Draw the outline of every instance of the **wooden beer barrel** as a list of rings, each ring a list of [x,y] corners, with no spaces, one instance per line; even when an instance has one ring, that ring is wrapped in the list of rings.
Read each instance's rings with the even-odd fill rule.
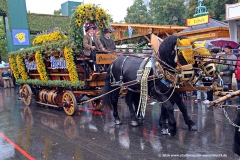
[[[55,90],[50,90],[47,95],[47,102],[48,102],[52,104],[56,104],[57,91]]]
[[[47,102],[47,96],[49,91],[45,89],[44,89],[40,91],[39,95],[39,99],[43,102]]]

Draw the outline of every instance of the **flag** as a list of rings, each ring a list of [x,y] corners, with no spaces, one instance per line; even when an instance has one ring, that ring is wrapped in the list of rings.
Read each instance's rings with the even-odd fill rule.
[[[133,38],[132,37],[133,28],[130,26],[128,26],[128,30],[129,38]]]

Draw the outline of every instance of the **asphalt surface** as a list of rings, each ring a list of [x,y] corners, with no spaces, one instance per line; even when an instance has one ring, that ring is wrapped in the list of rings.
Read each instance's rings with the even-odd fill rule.
[[[91,160],[112,159],[116,160],[131,159],[185,159],[189,160],[196,159],[217,159],[236,160],[239,158],[232,152],[234,127],[230,125],[221,108],[215,107],[208,107],[200,103],[195,104],[193,100],[186,100],[185,103],[191,118],[196,124],[199,130],[195,131],[189,131],[187,126],[184,124],[182,115],[176,106],[174,111],[177,124],[177,134],[173,137],[166,135],[161,135],[158,123],[160,108],[158,104],[154,100],[150,100],[147,107],[145,119],[141,125],[133,128],[130,124],[130,118],[128,109],[123,99],[119,99],[119,107],[120,117],[123,123],[122,125],[116,126],[112,115],[112,111],[108,108],[104,108],[103,111],[95,111],[89,103],[80,107],[74,116],[67,116],[63,110],[37,105],[33,102],[31,106],[25,106],[24,103],[18,100],[17,89],[6,89],[0,88],[0,159],[15,160],[29,159],[60,160],[69,160],[73,159],[86,160]],[[237,109],[229,106],[227,110],[230,119],[234,119]]]

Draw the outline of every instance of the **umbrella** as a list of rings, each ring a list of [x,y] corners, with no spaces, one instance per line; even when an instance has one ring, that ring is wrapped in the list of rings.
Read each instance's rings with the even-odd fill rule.
[[[230,47],[234,48],[239,45],[238,44],[238,43],[228,38],[219,38],[217,39],[211,41],[211,42],[214,46],[224,48],[226,46],[232,46]]]

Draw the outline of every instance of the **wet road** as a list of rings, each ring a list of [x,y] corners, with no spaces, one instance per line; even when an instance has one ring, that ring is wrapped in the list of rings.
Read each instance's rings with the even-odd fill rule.
[[[16,89],[5,89],[0,88],[0,159],[16,160],[27,159],[53,159],[60,160],[83,159],[89,160],[112,159],[116,160],[129,159],[159,159],[163,157],[166,159],[185,159],[189,160],[196,159],[224,159],[233,160],[237,158],[232,151],[234,129],[228,122],[220,108],[209,108],[201,104],[194,104],[193,100],[185,101],[191,118],[198,126],[198,131],[188,131],[188,127],[184,124],[182,115],[176,108],[175,115],[177,123],[177,134],[173,137],[160,134],[158,123],[160,109],[157,103],[149,100],[144,123],[137,127],[131,127],[128,109],[124,103],[124,99],[120,99],[119,106],[120,117],[123,123],[121,126],[114,126],[111,109],[105,108],[103,112],[93,110],[91,105],[82,106],[74,116],[66,116],[63,110],[59,110],[45,107],[34,104],[28,107],[23,104],[18,98]],[[227,108],[229,116],[233,119],[236,112],[236,108]]]

